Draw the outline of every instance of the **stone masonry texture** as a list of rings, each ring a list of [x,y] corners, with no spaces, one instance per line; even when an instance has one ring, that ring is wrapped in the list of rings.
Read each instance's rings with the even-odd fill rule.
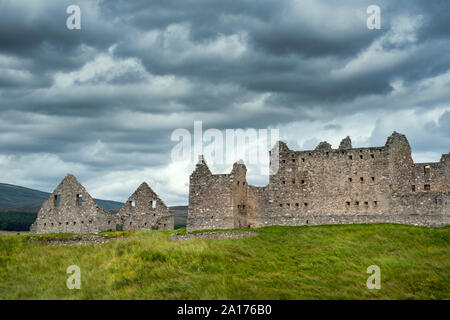
[[[164,229],[166,230],[174,228],[174,220],[168,209],[165,205],[147,184],[143,183],[125,204],[118,214],[109,213],[100,208],[86,190],[73,175],[69,174],[63,180],[40,209],[37,219],[30,228],[31,233],[43,234],[46,233],[97,233],[107,231],[126,230],[149,229]],[[131,207],[132,201],[135,208]]]
[[[277,142],[270,153],[272,161],[279,161],[279,170],[270,176],[268,185],[263,187],[248,185],[246,179],[246,166],[241,162],[235,163],[230,174],[212,174],[204,158],[200,157],[199,161],[190,177],[188,222],[186,230],[245,228],[253,228],[274,225],[309,225],[365,223],[396,223],[429,226],[443,226],[449,224],[450,210],[450,153],[442,155],[439,163],[414,163],[411,154],[411,149],[407,139],[404,135],[394,132],[387,140],[385,145],[378,147],[352,148],[350,137],[343,138],[338,149],[332,149],[331,145],[325,141],[320,143],[314,150],[293,151],[283,142]]]
[[[174,218],[171,214],[169,209],[153,190],[152,190],[148,184],[143,182],[131,197],[127,201],[123,207],[119,212],[119,217],[121,221],[123,230],[157,230],[155,229],[164,230],[174,230]]]

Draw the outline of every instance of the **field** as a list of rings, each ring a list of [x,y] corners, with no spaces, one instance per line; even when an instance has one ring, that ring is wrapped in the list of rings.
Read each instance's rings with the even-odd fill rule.
[[[143,231],[127,233],[108,233],[109,237],[123,236],[103,244],[78,246],[52,246],[28,241],[30,235],[0,235],[0,299],[450,299],[450,227],[440,228],[431,228],[386,224],[373,225],[354,225],[299,227],[270,227],[259,229],[260,235],[250,238],[217,240],[195,239],[176,243],[168,239],[170,234],[184,231]],[[81,267],[81,290],[69,290],[66,286],[66,268],[74,264]],[[369,290],[366,286],[367,275],[366,270],[369,265],[378,265],[381,269],[381,290]]]

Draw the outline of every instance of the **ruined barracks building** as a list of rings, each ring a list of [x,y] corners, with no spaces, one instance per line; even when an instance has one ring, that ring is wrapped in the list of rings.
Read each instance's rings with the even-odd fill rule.
[[[273,225],[304,225],[389,222],[407,224],[435,226],[449,225],[450,216],[450,154],[444,154],[438,163],[413,163],[410,146],[404,135],[394,132],[382,147],[353,148],[349,137],[343,139],[338,149],[332,149],[330,144],[322,141],[315,150],[299,151],[290,150],[284,142],[278,142],[270,154],[271,161],[279,161],[279,168],[276,173],[270,175],[269,185],[262,187],[250,186],[246,180],[246,166],[241,162],[235,163],[230,174],[212,174],[204,158],[200,157],[195,170],[190,177],[189,204],[187,227],[188,231],[203,229],[252,228]]]
[[[78,181],[74,176],[69,174],[64,179],[51,195],[49,199],[44,203],[39,212],[37,219],[30,228],[31,233],[96,233],[105,231],[150,229],[162,229],[166,230],[174,228],[174,218],[170,213],[168,208],[146,183],[143,183],[128,200],[118,214],[109,213],[100,208],[86,190]]]
[[[235,163],[230,174],[212,174],[204,158],[200,156],[199,161],[190,177],[187,230],[245,228],[253,228],[274,225],[304,225],[389,222],[394,223],[434,226],[448,225],[450,220],[450,154],[444,154],[438,163],[413,163],[409,142],[404,135],[394,132],[382,147],[353,148],[349,137],[343,139],[338,149],[332,149],[330,144],[322,141],[315,150],[299,151],[290,150],[284,142],[278,142],[270,153],[271,164],[279,164],[277,171],[269,176],[269,184],[263,187],[251,186],[246,182],[246,166],[242,161]],[[118,214],[109,213],[100,208],[73,175],[67,175],[39,211],[37,220],[31,227],[32,233],[95,233],[115,230],[174,229],[174,218],[165,204],[147,184],[143,183],[127,201]]]
[[[146,182],[143,182],[131,197],[127,201],[123,207],[119,212],[120,222],[123,226],[123,230],[138,230],[142,229],[165,230],[174,230],[174,218],[171,214],[169,209],[154,191],[150,187]]]

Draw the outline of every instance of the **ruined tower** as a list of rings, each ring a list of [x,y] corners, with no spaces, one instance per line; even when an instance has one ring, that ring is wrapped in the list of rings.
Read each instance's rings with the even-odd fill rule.
[[[199,156],[199,160],[194,171],[190,176],[189,197],[189,203],[187,229],[190,230],[224,228],[241,228],[248,227],[247,216],[247,194],[246,167],[241,160],[235,163],[230,174],[212,174],[203,156]]]

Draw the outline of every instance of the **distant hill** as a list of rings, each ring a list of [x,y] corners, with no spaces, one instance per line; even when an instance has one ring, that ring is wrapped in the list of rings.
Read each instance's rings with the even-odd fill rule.
[[[50,193],[40,191],[19,186],[0,183],[0,211],[10,211],[33,212],[37,212],[45,201],[50,197]],[[94,199],[97,204],[106,211],[118,211],[123,205],[123,203],[107,200]]]
[[[173,206],[169,208],[172,210],[186,211],[188,210],[188,206]]]
[[[174,229],[178,229],[181,228],[186,227],[187,222],[188,208],[187,206],[173,206],[175,207],[170,207],[170,211],[171,213],[174,217]]]

